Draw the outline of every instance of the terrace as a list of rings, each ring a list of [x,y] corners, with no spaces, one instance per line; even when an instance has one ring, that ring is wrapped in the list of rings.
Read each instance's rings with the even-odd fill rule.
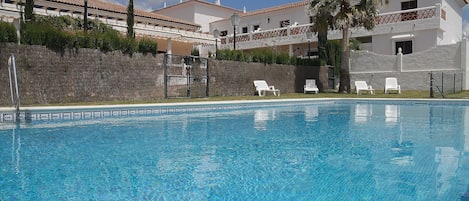
[[[376,27],[373,31],[369,31],[362,28],[351,30],[351,37],[367,37],[378,34],[386,34],[393,30],[395,34],[397,29],[400,32],[423,30],[430,29],[436,29],[441,27],[442,20],[446,20],[446,13],[439,3],[434,6],[380,14],[376,19]],[[290,26],[282,28],[258,31],[244,34],[237,34],[236,37],[237,49],[250,49],[266,47],[270,44],[281,45],[289,45],[306,43],[307,41],[306,33],[313,24],[304,24],[302,25]],[[232,35],[231,35],[221,38],[221,44],[219,48],[232,48],[234,39]],[[342,34],[340,30],[331,30],[328,34],[329,39],[333,40],[342,38]],[[317,41],[317,37],[313,36],[312,41]]]

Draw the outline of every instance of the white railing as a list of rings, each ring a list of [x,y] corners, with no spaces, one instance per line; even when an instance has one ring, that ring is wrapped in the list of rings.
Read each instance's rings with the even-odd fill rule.
[[[275,38],[278,39],[278,38],[287,37],[298,35],[305,35],[306,33],[312,25],[313,24],[305,24],[307,25],[290,26],[285,28],[271,29],[273,30],[258,31],[246,34],[241,34],[237,36],[236,37],[236,42],[244,42],[257,41]],[[223,45],[231,43],[233,43],[234,37],[230,36],[228,37],[221,38],[221,44]]]
[[[437,7],[435,6],[430,6],[432,7],[427,7],[415,9],[401,11],[383,14],[378,16],[375,21],[377,25],[387,24],[392,23],[396,23],[404,21],[418,20],[432,18],[436,17],[437,13]]]
[[[304,24],[306,25],[291,26],[283,28],[274,29],[249,33],[242,34],[236,35],[236,43],[240,43],[240,48],[242,50],[243,44],[257,44],[253,42],[263,41],[268,41],[274,38],[278,41],[287,41],[295,38],[296,40],[292,41],[288,41],[292,44],[302,43],[306,42],[304,37],[291,37],[297,35],[305,35],[308,30],[314,24]],[[441,7],[438,3],[436,6],[427,7],[394,12],[380,14],[375,20],[377,26],[394,23],[406,22],[410,21],[419,20],[433,19],[439,17]],[[220,43],[221,47],[230,47],[226,45],[232,44],[234,39],[232,35],[220,38]],[[337,30],[329,32],[330,38],[335,38],[341,34]],[[372,32],[364,31],[358,28],[354,31],[364,32],[360,35],[372,34]],[[258,44],[265,44],[265,42],[259,42]]]

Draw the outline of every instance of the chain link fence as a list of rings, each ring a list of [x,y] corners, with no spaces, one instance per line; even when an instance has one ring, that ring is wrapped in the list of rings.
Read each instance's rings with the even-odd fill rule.
[[[438,97],[443,97],[443,98],[447,95],[457,93],[462,91],[463,87],[463,72],[456,72],[452,73],[442,72],[431,72],[430,75],[430,96],[431,98]]]

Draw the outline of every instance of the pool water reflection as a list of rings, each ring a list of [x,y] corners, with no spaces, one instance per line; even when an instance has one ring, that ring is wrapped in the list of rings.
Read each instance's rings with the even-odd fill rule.
[[[407,102],[339,102],[331,104],[304,103],[232,110],[182,114],[109,118],[96,120],[37,122],[0,130],[0,200],[7,200],[410,200],[465,200],[468,194],[469,176],[469,104],[414,104]]]

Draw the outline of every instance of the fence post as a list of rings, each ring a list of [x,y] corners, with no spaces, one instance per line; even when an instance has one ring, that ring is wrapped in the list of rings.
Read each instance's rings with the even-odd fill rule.
[[[454,73],[453,78],[453,93],[456,93],[456,73]]]
[[[442,71],[441,76],[441,92],[439,93],[445,94],[444,89],[444,74]]]
[[[164,97],[165,99],[168,98],[168,76],[167,78],[168,72],[168,57],[169,57],[167,53],[166,54],[165,52],[163,61],[164,77]]]
[[[206,67],[206,89],[205,94],[206,92],[206,97],[209,97],[210,80],[210,68],[209,61],[207,58],[206,62],[207,66]]]
[[[463,80],[465,76],[463,75],[464,73],[464,72],[460,74],[461,76],[461,86],[460,91],[464,90],[463,89],[464,84],[464,80]]]
[[[433,75],[431,71],[430,73],[430,98],[434,98],[433,87]]]

